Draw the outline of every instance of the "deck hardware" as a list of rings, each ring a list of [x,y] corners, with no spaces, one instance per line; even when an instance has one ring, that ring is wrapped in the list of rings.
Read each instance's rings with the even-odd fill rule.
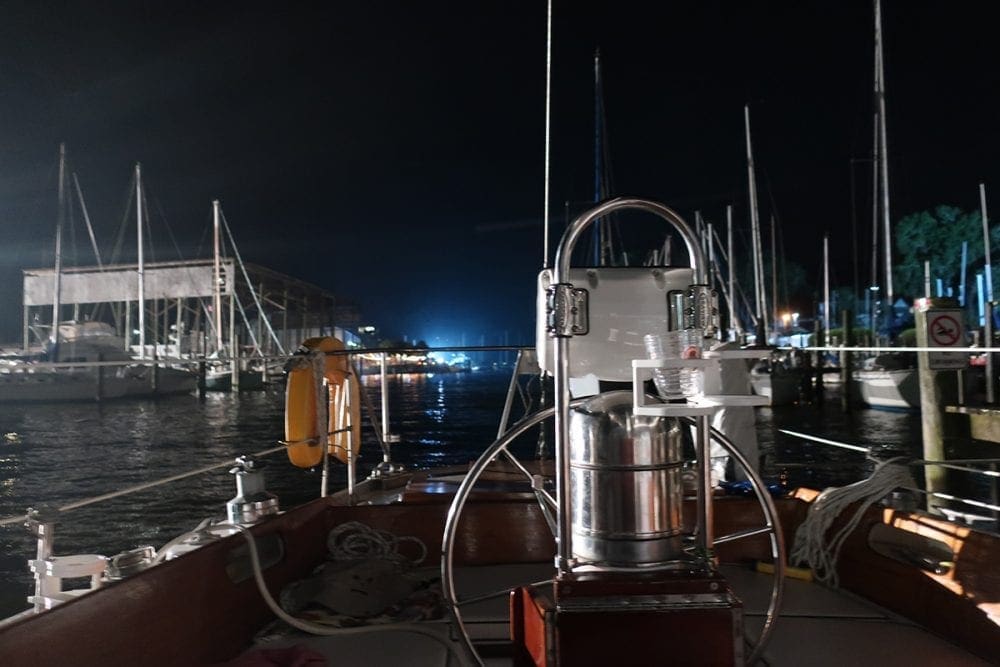
[[[27,598],[34,606],[35,612],[41,612],[102,586],[107,559],[103,556],[94,554],[62,556],[53,556],[54,527],[59,511],[47,506],[35,509],[28,508],[26,526],[37,538],[36,558],[28,561],[29,566],[35,577],[35,594]],[[63,580],[84,578],[90,577],[90,587],[75,589],[63,589]]]
[[[550,286],[547,291],[546,304],[547,330],[550,336],[557,337],[569,337],[577,335],[586,335],[589,331],[588,298],[589,294],[586,289],[576,288],[571,283],[558,283]]]
[[[235,461],[235,466],[228,471],[236,476],[237,495],[226,503],[228,521],[234,524],[251,525],[279,512],[278,497],[266,490],[263,472],[264,462],[248,456],[240,456]]]

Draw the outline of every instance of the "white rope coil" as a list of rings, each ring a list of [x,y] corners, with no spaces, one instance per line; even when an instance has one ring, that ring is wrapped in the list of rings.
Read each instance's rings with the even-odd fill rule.
[[[427,554],[427,547],[420,539],[412,536],[398,536],[388,531],[376,529],[360,522],[345,522],[331,530],[327,539],[327,546],[331,556],[335,560],[382,559],[412,565],[423,562]],[[421,552],[417,558],[410,558],[399,552],[399,545],[404,542],[415,543]]]
[[[860,522],[866,510],[873,504],[899,487],[912,487],[916,485],[904,458],[895,458],[877,464],[871,476],[864,480],[842,487],[829,488],[819,495],[810,507],[807,517],[797,530],[790,558],[791,562],[810,567],[813,571],[816,579],[836,588],[839,581],[836,569],[836,564],[842,544]],[[856,503],[860,503],[848,522],[827,541],[826,536],[835,519],[850,506]]]

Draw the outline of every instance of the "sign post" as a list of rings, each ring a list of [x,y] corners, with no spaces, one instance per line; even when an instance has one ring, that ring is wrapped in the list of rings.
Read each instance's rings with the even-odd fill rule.
[[[945,352],[946,348],[966,347],[965,332],[962,323],[962,312],[954,300],[947,298],[921,298],[915,302],[915,319],[918,347],[924,349],[918,353],[918,359],[923,445],[923,455],[926,460],[941,461],[945,459],[945,440],[961,437],[964,424],[956,415],[945,414],[946,405],[956,405],[958,397],[958,371],[968,365],[967,355],[959,352]],[[940,466],[925,466],[924,470],[927,492],[942,492],[946,491],[946,469]],[[930,512],[941,503],[928,495],[927,508]]]
[[[959,309],[939,309],[930,307],[925,310],[926,324],[927,347],[944,348],[960,348],[966,346],[964,327],[961,322],[962,314]],[[957,370],[966,368],[968,364],[967,356],[960,353],[929,351],[927,355],[928,369],[933,370]]]

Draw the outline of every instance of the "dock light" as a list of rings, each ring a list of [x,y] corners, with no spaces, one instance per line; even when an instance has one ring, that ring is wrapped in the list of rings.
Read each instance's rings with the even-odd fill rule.
[[[783,324],[787,329],[792,320],[792,315],[786,311],[785,313],[781,314],[781,319]]]

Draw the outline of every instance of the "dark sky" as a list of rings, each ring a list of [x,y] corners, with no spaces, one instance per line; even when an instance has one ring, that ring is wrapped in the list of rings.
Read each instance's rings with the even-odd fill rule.
[[[186,258],[207,257],[211,199],[219,197],[245,259],[297,276],[359,301],[366,316],[384,331],[441,343],[468,343],[529,340],[533,320],[535,275],[541,263],[545,1],[530,2],[120,3],[0,3],[0,332],[8,341],[19,334],[21,268],[51,265],[56,205],[56,159],[59,141],[66,141],[102,246],[109,253],[122,218],[132,165],[141,162],[154,218],[155,258],[175,259],[168,224]],[[872,11],[871,2],[561,2],[555,6],[552,197],[553,219],[561,224],[564,204],[593,198],[593,52],[600,47],[604,68],[606,119],[615,193],[650,197],[721,223],[727,202],[736,206],[737,225],[746,226],[746,182],[742,106],[750,103],[763,218],[778,214],[787,255],[816,275],[823,231],[831,232],[837,282],[852,280],[850,159],[869,156],[872,138]],[[996,123],[1000,55],[991,3],[884,0],[892,218],[943,203],[977,208],[979,181],[998,188],[996,161],[1000,140]],[[859,163],[857,179],[862,257],[868,254],[870,167]],[[83,228],[77,227],[79,262],[89,264]]]

